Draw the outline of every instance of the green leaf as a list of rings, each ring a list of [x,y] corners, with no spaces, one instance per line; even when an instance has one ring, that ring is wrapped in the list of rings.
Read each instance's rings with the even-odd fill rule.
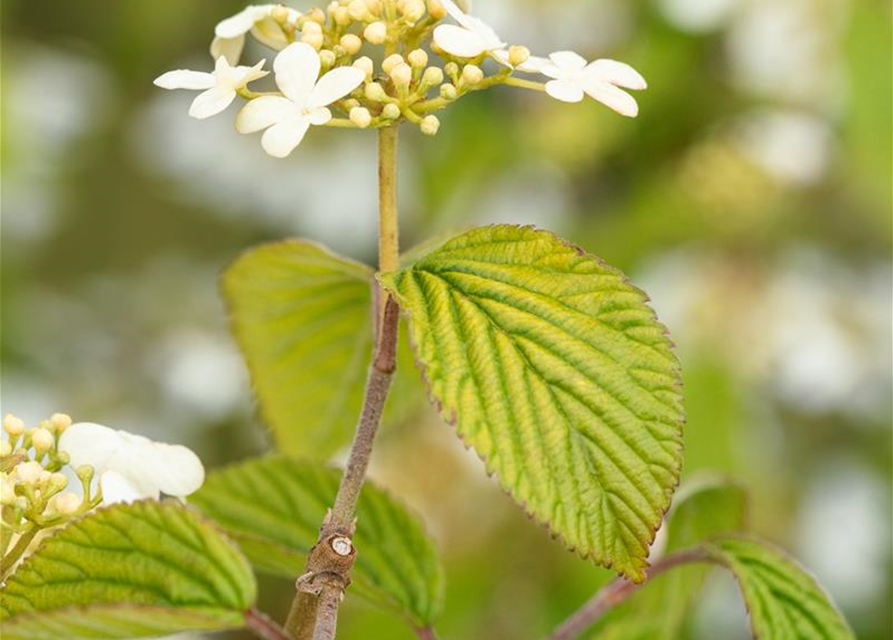
[[[782,551],[763,541],[752,538],[726,538],[705,546],[710,558],[732,571],[738,582],[748,608],[753,636],[762,640],[854,640],[854,635],[825,592],[806,571]]]
[[[434,400],[447,420],[456,425],[459,436],[477,451],[514,499],[582,555],[641,582],[649,546],[676,487],[682,456],[681,426],[683,421],[679,369],[664,328],[656,321],[645,296],[618,271],[545,231],[504,225],[476,229],[456,237],[397,272],[381,276],[382,284],[395,295],[410,319],[410,335]]]
[[[189,499],[227,530],[257,567],[277,575],[293,579],[302,573],[307,552],[316,542],[320,524],[337,491],[341,471],[320,465],[278,455],[250,461],[212,472],[201,489]],[[442,600],[443,571],[432,541],[426,536],[419,520],[383,491],[367,483],[359,499],[355,542],[358,552],[351,589],[368,599],[406,614],[415,625],[428,625],[438,616]]]
[[[365,265],[337,256],[319,245],[301,240],[289,240],[260,246],[245,253],[226,270],[222,280],[222,291],[230,311],[232,330],[247,361],[262,417],[274,434],[277,448],[286,453],[325,458],[351,441],[361,406],[367,370],[372,356],[372,295],[373,271]],[[412,369],[411,351],[403,346],[397,351],[401,359],[386,417],[397,420],[406,416],[423,396],[417,380],[398,371]]]
[[[130,638],[161,635],[188,630],[215,630],[242,627],[244,612],[254,604],[257,588],[250,567],[237,548],[214,527],[193,511],[177,504],[146,501],[99,510],[63,529],[45,541],[12,575],[0,594],[0,616],[4,640],[72,640],[102,638]]]
[[[742,531],[747,521],[748,499],[747,492],[734,480],[715,474],[700,474],[684,482],[676,494],[665,525],[667,529],[664,555],[687,548],[716,537]],[[626,603],[612,612],[605,621],[604,629],[612,629],[618,621],[635,621],[646,619],[664,631],[666,637],[677,637],[682,635],[685,620],[696,601],[711,567],[700,564],[680,566],[651,580]]]

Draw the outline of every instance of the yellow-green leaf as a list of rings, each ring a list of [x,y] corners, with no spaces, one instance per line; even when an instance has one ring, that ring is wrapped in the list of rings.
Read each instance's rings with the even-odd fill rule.
[[[366,374],[372,351],[372,271],[369,267],[336,255],[316,244],[301,240],[289,240],[260,246],[246,252],[227,269],[222,280],[222,290],[230,312],[233,331],[247,362],[263,419],[273,432],[277,447],[287,453],[325,458],[350,442],[361,407]],[[397,376],[394,395],[398,400],[389,404],[389,409],[410,407],[414,394],[402,387],[404,376]]]
[[[727,538],[705,545],[709,558],[726,567],[735,575],[741,589],[749,614],[753,635],[760,640],[856,640],[842,616],[813,577],[782,551],[763,541],[753,538]]]
[[[318,464],[277,455],[249,461],[212,472],[199,492],[189,500],[224,527],[258,568],[291,579],[302,574],[307,553],[317,540],[318,529],[327,510],[333,503],[341,475],[341,471]],[[440,611],[444,578],[438,554],[419,520],[385,492],[367,482],[359,499],[355,542],[358,553],[353,571],[351,591],[398,611],[420,626],[432,623]]]
[[[254,604],[257,588],[250,567],[235,545],[194,511],[176,504],[147,501],[101,509],[70,525],[46,540],[14,573],[0,593],[0,624],[3,640],[75,640],[149,637],[190,630],[216,630],[242,627],[244,612]]]
[[[410,334],[431,393],[445,418],[456,425],[459,436],[476,450],[514,499],[576,551],[637,581],[643,580],[649,546],[676,487],[681,461],[681,426],[683,421],[679,369],[664,328],[656,320],[644,294],[630,284],[621,272],[549,233],[535,229],[503,225],[472,230],[449,241],[399,271],[381,276],[382,284],[395,295],[410,320]]]

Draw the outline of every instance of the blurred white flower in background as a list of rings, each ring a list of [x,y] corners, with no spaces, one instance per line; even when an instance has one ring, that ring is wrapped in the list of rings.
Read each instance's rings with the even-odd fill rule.
[[[682,30],[693,33],[703,33],[711,31],[725,25],[732,19],[735,12],[742,4],[742,0],[658,0],[658,4],[663,14],[673,25]]]
[[[829,166],[832,154],[832,132],[827,120],[806,112],[787,109],[759,111],[740,120],[737,126],[736,136],[738,145],[745,155],[775,177],[798,186],[812,184],[823,178]]]
[[[133,501],[143,499],[159,499],[162,493],[182,499],[199,489],[204,480],[204,468],[198,457],[186,447],[155,442],[144,437],[92,423],[76,423],[67,428],[60,438],[59,449],[69,454],[71,467],[76,468],[82,465],[90,465],[96,473],[102,491],[104,504]]]

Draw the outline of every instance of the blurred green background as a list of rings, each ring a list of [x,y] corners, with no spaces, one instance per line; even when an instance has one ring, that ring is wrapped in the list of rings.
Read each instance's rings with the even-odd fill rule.
[[[753,527],[786,546],[820,577],[863,640],[891,639],[891,567],[891,6],[878,0],[477,0],[475,10],[508,39],[542,53],[562,48],[631,62],[649,81],[638,120],[625,120],[591,101],[575,106],[504,88],[467,98],[444,114],[441,134],[432,140],[410,131],[403,137],[402,212],[405,247],[440,230],[488,222],[529,222],[558,232],[625,270],[647,292],[678,345],[684,368],[688,415],[685,474],[712,468],[740,475],[753,490]],[[159,439],[190,444],[210,467],[257,453],[268,447],[217,293],[217,274],[244,248],[262,241],[300,234],[361,260],[375,259],[375,136],[368,132],[317,129],[288,161],[264,156],[257,141],[233,132],[233,111],[200,123],[185,115],[192,94],[156,90],[151,80],[170,68],[209,68],[207,49],[215,23],[242,7],[230,0],[2,0],[2,407],[33,422],[57,410]],[[536,639],[562,620],[611,575],[568,554],[516,508],[438,418],[423,410],[407,424],[385,424],[371,474],[423,514],[446,559],[448,590],[440,632],[445,638]],[[747,638],[745,614],[730,580],[717,575],[688,627],[687,638],[708,640]],[[411,638],[413,633],[395,618],[349,598],[340,626],[342,638]],[[292,592],[287,581],[263,581],[264,608],[282,616]]]

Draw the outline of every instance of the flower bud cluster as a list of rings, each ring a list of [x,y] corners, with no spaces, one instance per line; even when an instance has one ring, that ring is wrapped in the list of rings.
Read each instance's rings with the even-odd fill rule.
[[[29,428],[23,420],[9,413],[2,420],[3,437],[0,441],[0,504],[2,508],[2,550],[4,556],[11,550],[17,537],[28,534],[30,539],[37,531],[60,525],[92,507],[89,488],[93,473],[91,469],[77,469],[83,488],[81,494],[66,490],[69,484],[68,477],[60,471],[69,464],[69,456],[58,448],[59,438],[73,422],[67,414],[57,413]]]
[[[217,64],[213,73],[172,71],[156,79],[157,85],[167,89],[205,89],[189,109],[192,117],[205,118],[224,111],[238,95],[249,101],[237,119],[237,131],[248,134],[266,130],[260,143],[271,156],[286,157],[301,141],[311,125],[364,129],[394,126],[404,121],[415,124],[427,135],[436,135],[441,122],[432,114],[467,94],[500,84],[543,92],[563,102],[580,102],[586,94],[629,117],[638,113],[634,98],[618,88],[645,89],[644,79],[628,65],[610,60],[588,62],[574,52],[562,51],[543,57],[533,56],[527,47],[507,44],[486,23],[466,13],[468,4],[460,0],[331,0],[324,8],[316,7],[303,13],[284,5],[252,5],[217,25],[211,50]],[[268,75],[263,60],[252,67],[238,66],[247,34],[279,53],[273,65],[278,92],[254,92],[247,85]],[[549,80],[543,83],[513,77],[516,72],[546,76]]]

